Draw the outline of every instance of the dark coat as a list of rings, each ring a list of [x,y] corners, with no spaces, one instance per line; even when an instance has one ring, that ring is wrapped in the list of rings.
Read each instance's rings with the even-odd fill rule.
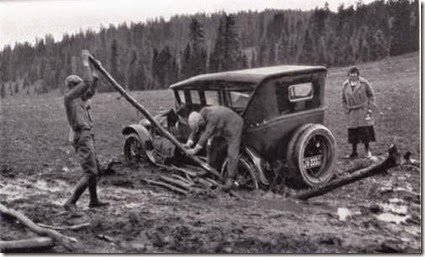
[[[205,144],[208,139],[217,136],[221,136],[229,143],[235,140],[240,140],[241,135],[243,126],[243,119],[236,113],[230,109],[226,107],[220,106],[209,106],[201,109],[200,114],[203,118],[206,124],[202,124],[202,129],[197,132],[202,134],[199,137],[198,144],[202,146]],[[194,132],[190,137],[192,139],[196,136]]]

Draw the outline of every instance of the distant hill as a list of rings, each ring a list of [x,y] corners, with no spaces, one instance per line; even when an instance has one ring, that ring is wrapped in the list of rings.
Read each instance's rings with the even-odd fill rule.
[[[182,15],[173,16],[168,22],[160,18],[144,23],[123,24],[102,29],[96,33],[90,30],[72,35],[65,35],[61,41],[55,42],[52,36],[46,35],[44,39],[39,39],[34,46],[26,43],[5,47],[0,54],[0,94],[2,98],[23,91],[27,94],[39,94],[62,88],[64,78],[71,73],[81,74],[79,56],[81,49],[88,49],[98,58],[117,80],[131,90],[142,90],[163,88],[176,81],[201,73],[280,64],[315,64],[329,66],[342,66],[371,61],[419,50],[419,30],[418,1],[400,0],[385,1],[381,0],[365,5],[360,2],[354,6],[340,6],[337,12],[330,11],[326,6],[311,11],[281,10],[267,10],[260,12],[247,11],[230,14],[222,12],[210,14]],[[107,86],[101,90],[110,90]]]

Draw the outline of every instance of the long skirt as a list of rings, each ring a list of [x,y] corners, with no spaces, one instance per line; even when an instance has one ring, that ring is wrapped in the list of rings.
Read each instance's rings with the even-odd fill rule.
[[[375,135],[375,131],[373,126],[364,126],[366,127],[348,128],[348,142],[351,144],[365,143],[374,142],[376,141]]]

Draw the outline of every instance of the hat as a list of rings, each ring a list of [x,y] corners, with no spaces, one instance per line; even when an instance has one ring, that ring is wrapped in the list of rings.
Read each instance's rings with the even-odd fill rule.
[[[193,112],[189,115],[188,120],[189,126],[193,132],[198,130],[200,124],[203,120],[202,116],[197,112]]]
[[[71,88],[83,81],[84,80],[79,77],[80,76],[74,75],[69,75],[65,80],[65,84],[66,88]]]
[[[354,66],[353,66],[349,69],[348,74],[348,75],[354,73],[356,73],[358,75],[360,75],[360,72],[358,67]]]

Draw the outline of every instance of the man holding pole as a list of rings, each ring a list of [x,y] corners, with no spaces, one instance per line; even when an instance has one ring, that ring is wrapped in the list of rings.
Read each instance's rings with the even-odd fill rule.
[[[97,192],[97,178],[99,174],[98,165],[94,145],[93,123],[89,107],[86,103],[95,93],[97,86],[97,82],[98,78],[96,73],[92,71],[89,62],[89,58],[90,54],[87,50],[83,50],[81,56],[84,68],[84,72],[83,79],[76,75],[71,75],[66,78],[65,83],[65,90],[64,103],[68,121],[74,134],[73,139],[73,144],[80,164],[83,170],[84,174],[75,187],[71,196],[64,204],[65,211],[76,212],[76,203],[87,188],[89,189],[90,198],[89,207],[94,208],[109,205],[98,200]]]

